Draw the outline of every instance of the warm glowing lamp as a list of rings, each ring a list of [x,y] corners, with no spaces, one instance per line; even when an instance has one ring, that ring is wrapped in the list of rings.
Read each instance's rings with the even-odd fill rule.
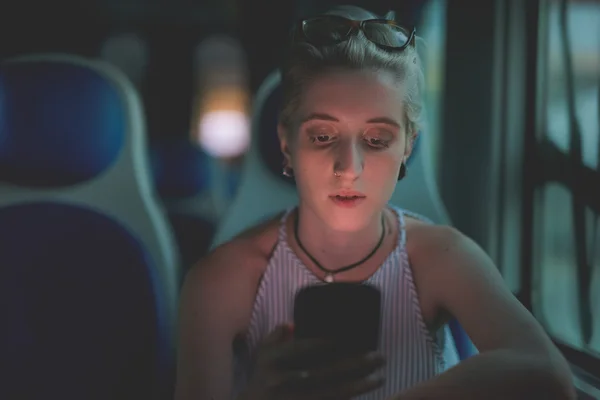
[[[247,72],[242,50],[238,44],[233,39],[226,37],[213,37],[204,41],[198,49],[197,60],[199,75],[198,94],[195,102],[192,126],[193,139],[209,154],[220,159],[231,159],[243,155],[248,149],[250,142],[249,95],[247,90],[246,79]]]

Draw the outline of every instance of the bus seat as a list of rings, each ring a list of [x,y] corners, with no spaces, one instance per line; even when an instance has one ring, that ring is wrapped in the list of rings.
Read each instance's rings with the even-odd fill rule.
[[[0,63],[0,319],[3,327],[0,333],[0,398],[42,399],[49,396],[70,399],[164,398],[171,394],[174,359],[174,327],[176,322],[178,265],[173,238],[167,222],[153,194],[148,163],[143,110],[136,92],[122,74],[108,65],[69,55],[50,54],[24,56]]]
[[[281,175],[283,158],[280,151],[276,131],[277,117],[281,99],[280,73],[276,71],[269,75],[257,93],[254,104],[255,113],[252,122],[252,144],[244,162],[237,195],[218,228],[213,245],[217,245],[226,242],[242,231],[279,211],[295,205],[298,201],[294,184]],[[405,209],[428,218],[437,223],[446,224],[450,222],[437,189],[426,144],[427,136],[423,135],[419,139],[409,163],[407,176],[399,182],[391,200],[392,204],[400,205]],[[458,323],[451,323],[450,327],[461,359],[469,358],[476,350],[466,333]]]
[[[152,162],[155,185],[165,207],[178,244],[181,264],[183,269],[187,270],[208,252],[215,231],[216,215],[213,199],[210,192],[211,174],[210,159],[201,149],[187,138],[179,137],[153,141],[152,146]]]
[[[275,214],[279,211],[297,204],[297,198],[294,184],[281,177],[282,159],[276,132],[277,112],[280,101],[280,93],[279,89],[280,77],[279,72],[274,72],[269,75],[258,90],[253,103],[254,110],[251,122],[251,144],[242,166],[236,195],[220,222],[213,243],[213,247],[225,242],[244,230]],[[269,135],[272,140],[264,140],[265,135]]]

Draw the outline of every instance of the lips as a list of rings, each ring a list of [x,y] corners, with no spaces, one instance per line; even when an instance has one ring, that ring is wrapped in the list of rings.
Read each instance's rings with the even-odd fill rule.
[[[362,198],[366,197],[363,193],[355,191],[341,191],[331,195],[330,197],[334,197],[347,199],[356,198]]]
[[[366,197],[365,196],[351,195],[336,195],[334,196],[330,196],[333,197],[339,200],[354,200],[362,198]]]
[[[351,208],[356,207],[362,203],[366,197],[365,195],[359,192],[351,191],[343,191],[335,194],[329,195],[330,199],[337,205],[346,208]]]

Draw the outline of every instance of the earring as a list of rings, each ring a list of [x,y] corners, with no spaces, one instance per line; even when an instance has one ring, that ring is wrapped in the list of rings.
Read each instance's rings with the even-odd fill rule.
[[[283,175],[288,178],[292,178],[293,176],[293,171],[291,167],[284,166],[282,172]]]
[[[406,176],[407,170],[405,163],[402,163],[400,167],[398,179],[399,182],[401,180]]]

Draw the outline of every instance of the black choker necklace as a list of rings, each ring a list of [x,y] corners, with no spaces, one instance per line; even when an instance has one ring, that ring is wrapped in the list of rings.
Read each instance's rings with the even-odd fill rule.
[[[382,223],[382,233],[380,239],[375,247],[366,257],[355,263],[335,270],[330,270],[323,267],[305,248],[299,238],[298,231],[299,221],[299,213],[297,213],[295,221],[294,232],[296,241],[301,249],[320,270],[326,273],[324,280],[329,283],[334,282],[334,275],[343,272],[347,271],[358,266],[362,264],[372,257],[382,245],[385,235],[385,221],[383,213],[382,214],[381,225]]]

